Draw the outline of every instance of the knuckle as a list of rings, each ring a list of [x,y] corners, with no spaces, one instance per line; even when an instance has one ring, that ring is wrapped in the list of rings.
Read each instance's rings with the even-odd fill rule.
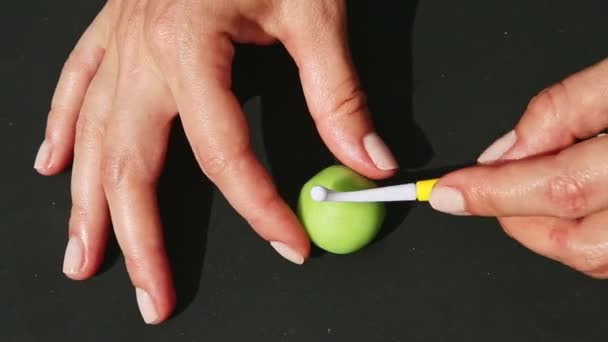
[[[159,51],[165,53],[173,50],[176,39],[177,23],[175,2],[171,2],[157,10],[146,23],[145,36],[150,46]]]
[[[135,3],[127,14],[124,15],[124,19],[118,21],[115,33],[116,45],[119,57],[124,60],[130,58],[138,51],[141,38],[141,33],[143,29],[143,24],[146,17],[145,8],[143,1],[135,1]]]
[[[126,268],[130,274],[136,275],[137,274],[144,271],[144,267],[145,263],[144,262],[143,257],[136,252],[128,248],[123,251],[123,255]]]
[[[89,211],[87,207],[80,203],[74,202],[72,205],[70,216],[68,224],[69,230],[70,232],[74,233],[81,229],[85,227],[89,220]]]
[[[126,29],[132,32],[140,31],[139,30],[146,16],[146,6],[145,1],[135,1],[131,9],[126,21]]]
[[[107,154],[102,158],[101,169],[101,175],[103,186],[111,189],[120,187],[124,182],[132,171],[130,169],[132,168],[130,158],[124,154]]]
[[[549,202],[553,205],[560,215],[570,217],[579,217],[583,215],[588,205],[588,191],[584,183],[577,178],[569,175],[560,175],[549,179],[546,189],[546,196]]]
[[[567,97],[567,88],[564,83],[561,81],[543,90],[532,99],[528,105],[528,111],[535,115],[546,118],[554,122],[562,122],[561,113],[557,104],[557,99]]]
[[[125,250],[124,252],[123,250],[123,255],[125,266],[129,274],[133,274],[143,269],[142,264],[141,258],[136,257],[132,252]]]
[[[98,63],[105,51],[102,47],[98,47],[95,49],[91,49],[88,51],[83,51],[81,47],[78,46],[72,50],[64,62],[59,82],[61,83],[70,80],[84,78],[91,80],[96,71]],[[54,98],[51,105],[55,104],[56,99]]]
[[[205,158],[199,158],[201,167],[203,171],[209,178],[214,179],[218,177],[218,176],[222,174],[226,167],[226,160],[221,156],[212,156]]]
[[[325,110],[321,110],[328,113],[329,121],[333,123],[339,123],[351,120],[354,117],[365,111],[367,107],[367,98],[363,90],[358,86],[340,86],[337,91],[332,93],[339,95],[334,96],[333,100],[330,100],[331,105]]]
[[[465,192],[463,188],[463,197],[466,208],[466,212],[471,213],[483,213],[496,215],[500,217],[505,211],[505,200],[500,191],[497,191],[491,182],[478,182],[469,185]],[[467,177],[481,180],[488,179],[492,179],[492,175],[484,170],[479,170],[479,172],[474,172],[467,175]]]
[[[160,160],[154,152],[140,150],[136,145],[132,150],[125,148],[116,152],[106,153],[102,159],[101,166],[101,175],[104,188],[109,189],[115,189],[120,188],[126,185],[141,187],[154,186],[162,170]]]
[[[123,249],[123,253],[125,265],[130,275],[136,278],[142,273],[148,272],[149,268],[165,257],[166,253],[163,244],[158,240],[146,240],[145,243],[138,244],[136,245],[132,244]]]
[[[195,152],[196,158],[199,162],[201,168],[207,177],[214,181],[218,180],[231,170],[238,167],[249,155],[249,150],[248,145],[243,143],[244,144],[236,144],[237,147],[231,151],[227,152],[214,151],[210,153],[204,153],[197,148]]]
[[[103,125],[99,124],[97,120],[91,118],[91,115],[84,114],[79,116],[76,123],[75,136],[75,142],[78,144],[88,144],[96,141],[103,136]]]

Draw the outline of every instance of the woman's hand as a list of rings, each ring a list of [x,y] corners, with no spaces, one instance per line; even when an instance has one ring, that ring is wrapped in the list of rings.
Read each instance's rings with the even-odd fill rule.
[[[440,180],[431,194],[430,203],[435,209],[452,214],[469,215],[496,216],[507,234],[537,253],[556,260],[577,270],[598,278],[608,278],[608,136],[597,135],[608,127],[608,59],[573,75],[542,92],[533,99],[515,129],[490,146],[480,157],[478,161],[482,165],[453,172]]]
[[[81,38],[66,62],[53,97],[44,140],[34,166],[42,175],[53,175],[63,170],[73,157],[72,192],[73,205],[69,225],[69,242],[65,252],[64,271],[71,279],[85,279],[93,275],[100,265],[111,221],[124,256],[144,320],[152,324],[163,322],[174,308],[175,296],[162,238],[155,187],[163,166],[171,121],[179,114],[187,136],[201,169],[219,188],[233,207],[249,222],[255,231],[284,257],[297,264],[302,264],[309,255],[309,242],[295,215],[277,193],[269,176],[251,151],[245,118],[231,89],[231,66],[234,50],[233,43],[284,44],[298,66],[307,103],[323,140],[341,162],[371,178],[389,177],[397,166],[389,150],[374,131],[367,112],[365,99],[349,56],[346,33],[345,2],[334,0],[287,1],[283,0],[110,0]]]

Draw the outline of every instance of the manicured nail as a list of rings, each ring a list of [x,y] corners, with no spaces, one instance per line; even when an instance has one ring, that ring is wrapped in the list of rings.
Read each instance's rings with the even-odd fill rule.
[[[466,215],[465,207],[464,198],[461,192],[456,189],[449,187],[444,187],[440,186],[433,189],[430,195],[429,199],[429,203],[435,210],[446,213],[454,215]]]
[[[282,242],[276,241],[269,242],[273,248],[283,257],[291,262],[299,265],[303,264],[304,260],[303,256],[298,253],[294,250]]]
[[[158,314],[156,310],[153,302],[151,298],[148,293],[144,290],[140,288],[136,288],[136,295],[137,301],[143,320],[148,324],[154,323],[158,318]]]
[[[50,166],[51,152],[51,146],[45,139],[39,148],[38,152],[35,159],[34,168],[37,170],[46,169]]]
[[[363,139],[363,143],[366,150],[368,154],[376,166],[377,167],[382,170],[393,170],[398,168],[397,162],[390,150],[378,134],[372,132],[366,135]]]
[[[63,273],[67,275],[72,275],[77,274],[80,270],[82,266],[84,258],[84,251],[83,244],[80,238],[76,237],[71,237],[67,245],[64,256],[63,269]]]
[[[511,131],[497,140],[484,151],[480,156],[477,161],[482,164],[492,163],[500,159],[507,151],[511,149],[516,142],[517,139],[515,131]]]

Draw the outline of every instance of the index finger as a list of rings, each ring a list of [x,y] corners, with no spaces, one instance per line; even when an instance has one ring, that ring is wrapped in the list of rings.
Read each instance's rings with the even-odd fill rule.
[[[549,87],[542,91],[532,99],[528,105],[524,114],[514,129],[492,144],[482,153],[478,160],[481,163],[488,164],[501,160],[515,160],[537,155],[554,152],[564,148],[582,139],[586,139],[593,136],[608,126],[608,58],[598,63],[580,71]]]
[[[447,175],[441,179],[431,193],[429,202],[437,210],[454,214],[468,214],[484,216],[548,216],[566,218],[579,218],[599,211],[608,207],[608,194],[605,190],[608,183],[608,161],[605,157],[605,153],[608,149],[608,136],[602,136],[580,143],[557,154],[539,157],[489,166],[478,166],[459,170]]]
[[[196,58],[191,59],[191,63],[183,63],[177,66],[176,81],[170,81],[186,134],[201,169],[220,190],[231,205],[250,225],[265,240],[282,256],[293,263],[302,264],[309,254],[310,243],[295,214],[279,195],[268,173],[257,159],[250,146],[247,123],[236,98],[230,90],[230,60],[232,56],[230,42],[220,37],[206,37],[205,41],[195,48]]]

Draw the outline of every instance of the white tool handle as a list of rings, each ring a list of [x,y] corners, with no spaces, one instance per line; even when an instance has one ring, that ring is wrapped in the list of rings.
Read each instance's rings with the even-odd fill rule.
[[[416,192],[416,185],[412,183],[407,184],[383,187],[356,191],[338,192],[319,186],[312,187],[310,194],[313,200],[320,202],[324,201],[337,202],[381,202],[404,201],[414,201],[417,199]]]

